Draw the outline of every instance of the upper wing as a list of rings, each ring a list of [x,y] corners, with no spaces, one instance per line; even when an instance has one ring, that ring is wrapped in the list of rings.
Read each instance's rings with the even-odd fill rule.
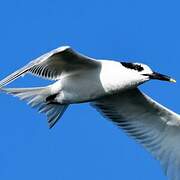
[[[180,180],[180,115],[173,112],[159,104],[147,96],[143,94],[137,89],[133,89],[123,93],[106,97],[97,101],[91,104],[98,110],[106,117],[110,119],[123,129],[131,136],[133,137],[149,151],[152,153],[155,158],[159,160],[167,176],[172,180]]]
[[[72,73],[76,71],[80,71],[84,69],[95,68],[99,66],[99,62],[94,60],[94,59],[88,57],[80,54],[74,51],[74,50],[67,46],[64,46],[53,50],[48,53],[45,54],[34,60],[22,68],[11,74],[5,78],[1,81],[0,82],[0,88],[1,88],[19,77],[27,73],[31,73],[38,76],[48,79],[52,80],[56,80],[59,79],[62,74]]]

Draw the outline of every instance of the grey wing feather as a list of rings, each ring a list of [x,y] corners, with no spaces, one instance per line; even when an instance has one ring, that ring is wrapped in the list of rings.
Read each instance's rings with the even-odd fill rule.
[[[26,74],[27,73],[31,73],[34,75],[47,79],[54,80],[58,80],[62,74],[72,73],[76,71],[80,71],[84,69],[92,68],[96,68],[99,64],[96,60],[80,54],[75,51],[68,46],[64,46],[53,50],[48,53],[47,53],[32,61],[28,64],[22,68],[16,71],[5,78],[1,81],[0,82],[0,88],[1,88],[6,85],[18,78]]]
[[[146,95],[141,93],[138,89],[134,89],[123,93],[106,97],[91,104],[102,113],[102,115],[110,119],[125,131],[129,135],[134,138],[148,150],[152,153],[155,158],[159,160],[161,165],[163,168],[166,175],[172,180],[180,180],[180,119],[180,115],[177,114],[159,104],[150,98]]]

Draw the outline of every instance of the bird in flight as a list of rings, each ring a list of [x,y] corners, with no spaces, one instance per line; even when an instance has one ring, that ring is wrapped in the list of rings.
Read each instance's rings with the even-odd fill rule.
[[[176,81],[168,76],[157,73],[145,64],[124,62],[105,60],[97,60],[83,55],[75,51],[68,46],[63,46],[41,56],[8,76],[1,81],[0,82],[0,91],[16,96],[25,101],[31,106],[38,109],[38,111],[46,114],[48,120],[49,128],[52,128],[61,117],[70,104],[89,102],[95,108],[105,117],[109,119],[124,130],[127,134],[135,139],[147,149],[160,163],[166,175],[172,180],[180,180],[180,115],[172,111],[158,103],[139,90],[138,86],[150,80],[155,79],[165,81],[174,82]],[[3,88],[8,84],[18,78],[29,73],[36,76],[55,81],[54,83],[46,87],[26,88]]]

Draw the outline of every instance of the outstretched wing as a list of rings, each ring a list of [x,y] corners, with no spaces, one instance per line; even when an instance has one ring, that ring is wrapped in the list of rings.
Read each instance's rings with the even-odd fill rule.
[[[141,93],[138,89],[134,89],[123,93],[109,96],[92,103],[95,108],[102,113],[102,115],[110,119],[120,127],[125,130],[128,134],[133,137],[149,151],[152,153],[155,158],[159,160],[164,170],[166,175],[172,180],[180,180],[180,115],[177,114],[159,104],[146,95]]]
[[[54,80],[58,80],[62,74],[64,75],[84,70],[91,68],[95,68],[100,65],[99,62],[93,59],[86,56],[80,54],[76,52],[68,46],[64,46],[53,50],[48,53],[45,54],[34,60],[22,68],[16,71],[5,78],[1,81],[0,82],[0,88],[1,88],[6,85],[13,81],[19,77],[26,74],[27,73],[31,73],[34,75],[42,77],[47,79]]]

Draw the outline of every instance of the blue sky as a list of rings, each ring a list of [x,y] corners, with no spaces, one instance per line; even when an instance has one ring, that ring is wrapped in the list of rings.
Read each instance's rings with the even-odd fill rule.
[[[180,13],[179,9],[180,5],[180,1],[153,0],[149,1],[139,0],[110,0],[90,0],[92,1],[75,0],[64,1],[58,0],[33,0],[29,1],[17,0],[4,0],[0,2],[0,38],[1,54],[0,79],[28,62],[32,59],[52,49],[62,45],[69,45],[80,52],[96,58],[104,58],[147,63],[154,69],[162,73],[171,75],[177,79],[177,84],[173,84],[156,81],[150,82],[142,86],[141,89],[158,101],[179,113],[179,84],[180,78],[179,74],[180,56],[180,25],[179,21]],[[61,120],[54,129],[49,130],[47,126],[46,118],[17,99],[7,95],[1,94],[0,97],[1,106],[0,131],[0,179],[7,180],[21,180],[42,179],[46,180],[50,179],[57,180],[107,180],[111,179],[116,180],[123,179],[130,180],[151,179],[165,180],[165,179],[158,162],[153,159],[150,154],[128,137],[119,129],[110,122],[104,119],[93,109],[88,104],[74,105],[68,109]],[[41,86],[49,83],[49,82],[29,76],[27,76],[15,82],[10,86],[17,87]]]

